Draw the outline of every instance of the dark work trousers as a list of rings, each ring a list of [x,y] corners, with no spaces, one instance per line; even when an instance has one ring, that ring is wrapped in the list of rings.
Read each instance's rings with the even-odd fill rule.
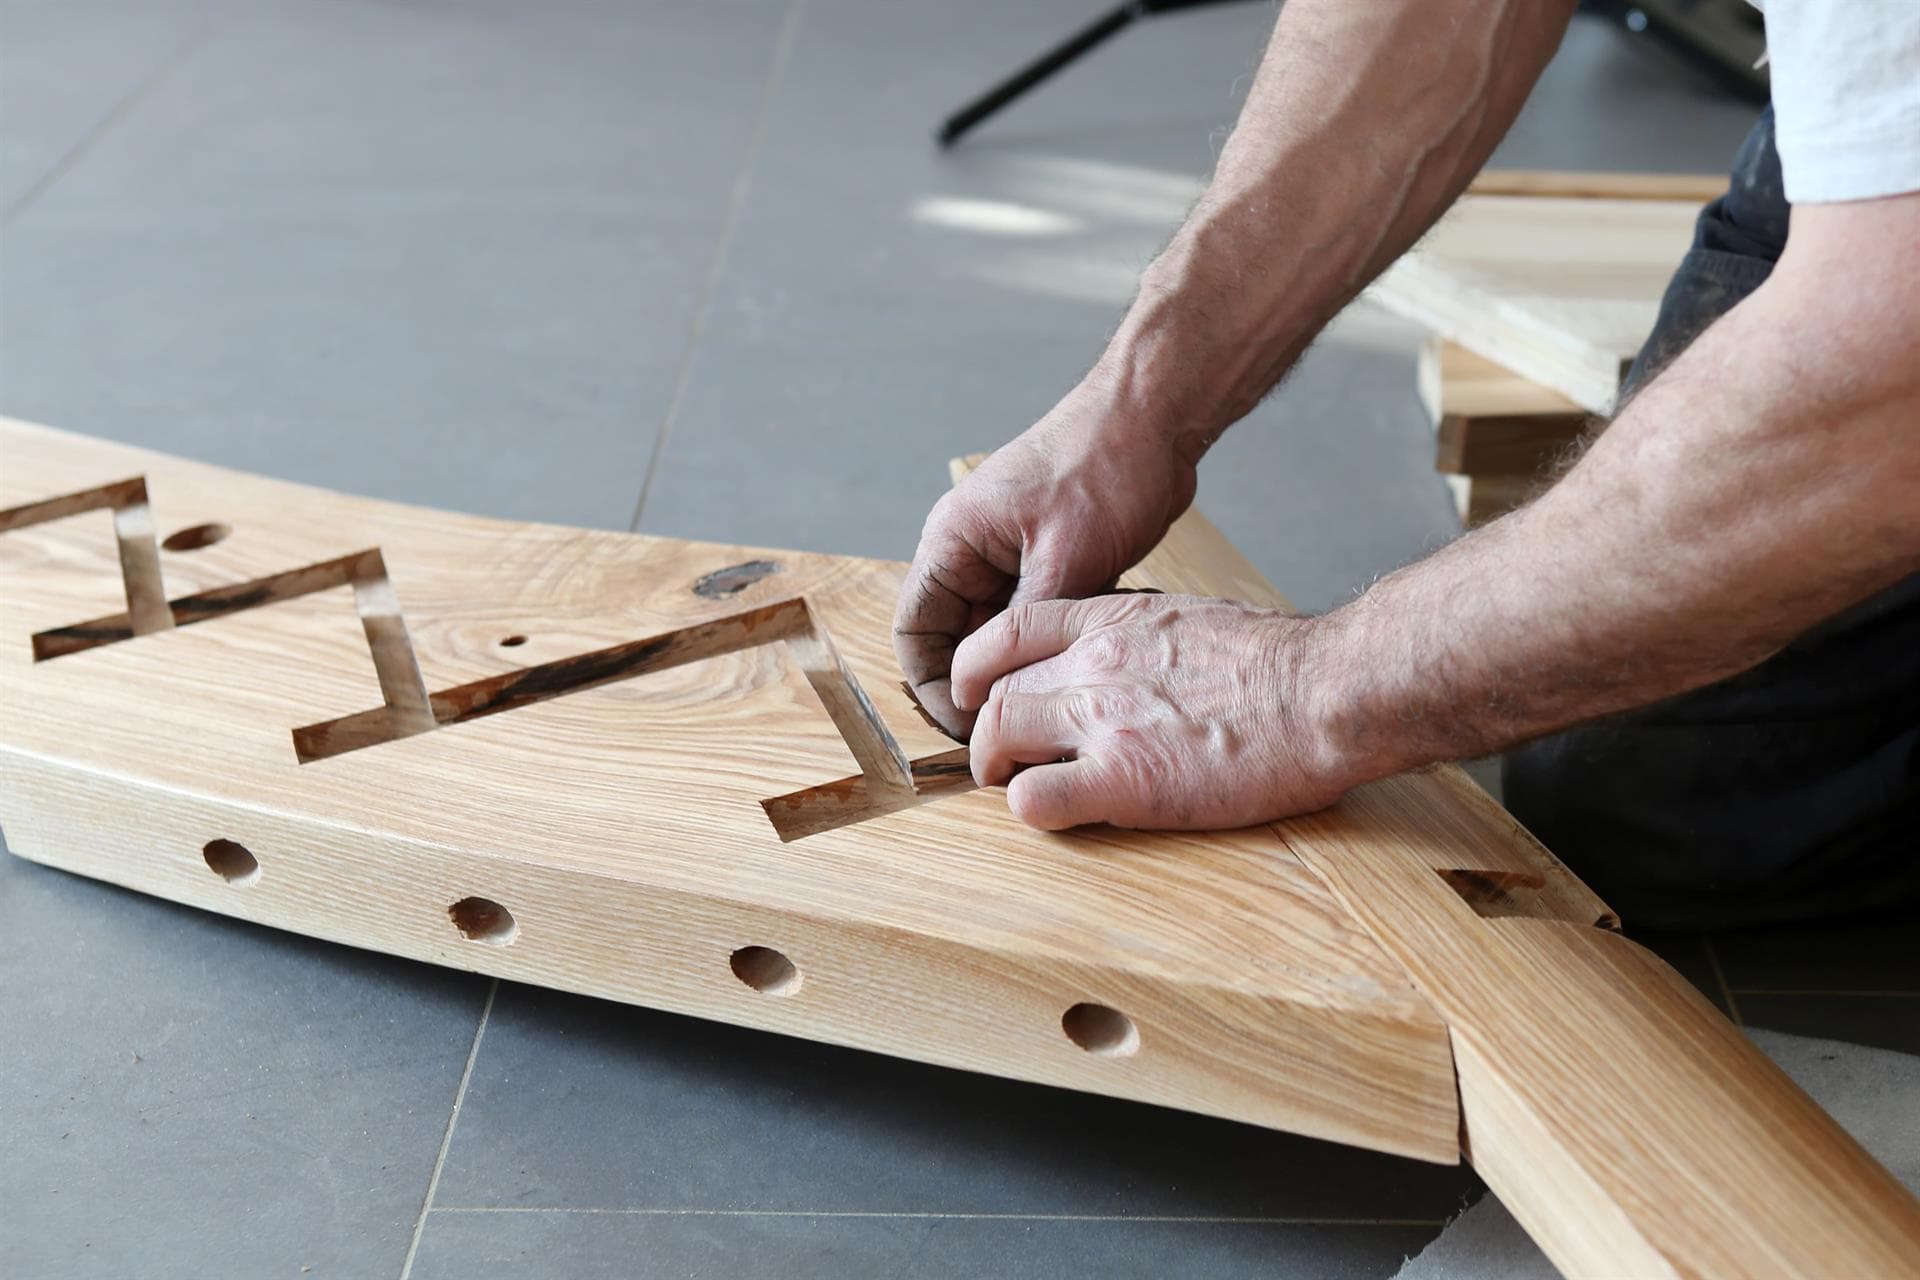
[[[1825,917],[1920,903],[1920,576],[1913,577],[1813,629],[1747,673],[1655,705],[1546,738],[1514,750],[1504,761],[1503,792],[1510,810],[1618,910],[1629,928],[1710,927]],[[1789,218],[1769,108],[1737,154],[1728,192],[1702,210],[1693,243],[1664,296],[1656,327],[1629,374],[1628,391],[1651,378],[1710,324],[1764,282],[1785,244]]]

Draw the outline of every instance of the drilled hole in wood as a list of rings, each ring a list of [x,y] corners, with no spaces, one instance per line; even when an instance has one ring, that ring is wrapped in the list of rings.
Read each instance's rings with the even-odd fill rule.
[[[474,896],[462,899],[449,906],[447,913],[454,926],[469,940],[495,946],[503,946],[512,942],[517,934],[517,923],[509,910],[499,903],[486,898]]]
[[[1125,1014],[1108,1006],[1084,1002],[1073,1005],[1062,1018],[1062,1028],[1073,1043],[1087,1052],[1103,1056],[1129,1056],[1139,1049],[1139,1036],[1135,1024]]]
[[[763,994],[777,996],[791,995],[800,988],[802,980],[800,972],[788,957],[779,951],[763,946],[748,946],[734,951],[730,958],[731,970],[742,983]]]
[[[518,647],[527,643],[528,637],[523,634],[513,634],[501,638],[498,643],[502,647]]]
[[[233,531],[229,525],[217,522],[210,522],[181,529],[164,539],[161,545],[166,550],[172,552],[189,552],[212,546],[226,539]]]
[[[208,867],[231,885],[250,885],[260,877],[260,867],[256,858],[247,848],[237,842],[223,838],[216,838],[203,845],[203,855]]]

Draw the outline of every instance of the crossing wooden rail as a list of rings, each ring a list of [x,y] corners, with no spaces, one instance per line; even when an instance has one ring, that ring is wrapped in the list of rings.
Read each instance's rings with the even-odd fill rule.
[[[192,905],[343,943],[524,981],[957,1067],[1168,1105],[1447,1163],[1466,1152],[1563,1269],[1590,1274],[1901,1274],[1920,1268],[1920,1206],[1660,962],[1617,934],[1604,905],[1457,771],[1441,770],[1366,787],[1327,812],[1267,828],[1192,835],[1030,831],[966,778],[964,752],[926,723],[900,687],[888,630],[900,564],[503,522],[354,499],[0,419],[0,824],[16,854]],[[1201,517],[1188,515],[1130,583],[1278,602],[1278,595]]]

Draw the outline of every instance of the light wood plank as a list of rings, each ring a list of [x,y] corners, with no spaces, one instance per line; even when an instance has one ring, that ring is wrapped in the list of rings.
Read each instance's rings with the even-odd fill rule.
[[[1422,403],[1436,428],[1447,415],[1469,418],[1587,418],[1588,412],[1558,392],[1531,381],[1497,363],[1444,338],[1432,336],[1423,345],[1418,359],[1417,384]]]
[[[1443,1162],[1458,1161],[1458,1112],[1446,1028],[1395,963],[1312,874],[1264,832],[1152,836],[1093,830],[1052,837],[1019,825],[998,794],[974,791],[956,745],[925,723],[900,688],[889,625],[901,564],[501,522],[345,497],[12,422],[0,425],[0,824],[14,853],[160,896],[319,938],[513,979],[956,1067],[1177,1107]],[[123,571],[113,532],[78,505],[34,505],[141,475],[160,534],[218,522],[232,534],[200,550],[160,552],[176,627],[138,636],[125,618],[74,634],[117,596]],[[1088,1003],[1124,1014],[1132,1040],[1100,1042],[1101,1018],[1067,1015]]]
[[[1726,193],[1729,183],[1728,175],[1707,173],[1687,174],[1631,172],[1487,169],[1478,174],[1467,187],[1467,194],[1597,199],[1685,201],[1702,205]]]
[[[1436,429],[1435,468],[1445,476],[1464,526],[1474,528],[1521,505],[1542,487],[1546,474],[1601,424],[1569,400],[1436,335],[1423,344],[1418,367],[1418,389]]]
[[[1464,196],[1423,241],[1385,272],[1368,292],[1383,305],[1593,412],[1611,412],[1625,370],[1652,328],[1666,284],[1689,245],[1696,208],[1678,201],[1561,199],[1510,196]]]

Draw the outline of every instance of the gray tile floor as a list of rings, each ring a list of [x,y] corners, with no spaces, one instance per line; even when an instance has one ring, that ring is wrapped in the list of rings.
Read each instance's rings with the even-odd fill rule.
[[[1045,409],[1096,353],[1139,268],[1182,214],[1260,50],[1268,7],[1233,5],[1143,26],[945,156],[927,144],[941,111],[1088,15],[1089,0],[857,3],[850,0],[0,0],[0,411],[303,481],[490,514],[904,557],[952,453],[998,443]],[[508,1276],[1387,1276],[1478,1186],[1469,1175],[1187,1116],[966,1076],[443,972],[262,931],[0,857],[0,1276]],[[1410,329],[1356,309],[1206,465],[1202,503],[1305,606],[1325,606],[1455,531],[1412,392]],[[1516,164],[1681,169],[1723,164],[1752,114],[1584,19],[1501,156]],[[1904,929],[1888,926],[1660,942],[1684,973],[1749,1022],[1920,1049],[1920,979]]]

